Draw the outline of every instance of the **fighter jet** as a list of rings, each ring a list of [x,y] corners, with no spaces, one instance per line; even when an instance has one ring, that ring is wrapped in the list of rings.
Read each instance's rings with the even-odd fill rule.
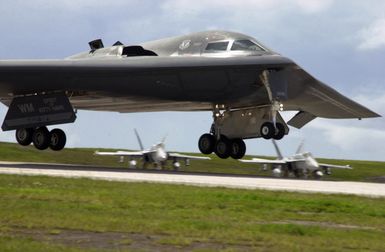
[[[254,158],[250,160],[246,160],[240,159],[239,161],[246,163],[252,163],[264,165],[264,169],[269,165],[273,166],[272,167],[273,176],[282,177],[280,176],[287,177],[291,174],[298,178],[301,177],[308,178],[306,177],[311,176],[317,179],[321,178],[325,174],[330,175],[331,173],[330,168],[347,169],[353,169],[348,165],[343,165],[345,166],[320,163],[318,163],[311,153],[303,150],[303,143],[302,141],[297,150],[295,155],[288,157],[283,157],[279,148],[275,140],[272,140],[274,146],[277,153],[277,159],[275,160],[264,159],[258,158]]]
[[[289,133],[288,124],[299,129],[317,117],[332,118],[363,118],[378,117],[379,115],[344,96],[313,77],[292,60],[275,52],[252,37],[240,33],[224,31],[205,31],[147,42],[136,45],[125,45],[119,41],[109,47],[104,47],[103,41],[99,39],[89,42],[90,50],[59,60],[0,60],[0,101],[9,107],[2,126],[3,131],[16,130],[16,141],[22,145],[28,145],[32,142],[36,148],[42,150],[49,147],[54,150],[60,150],[64,148],[66,140],[64,131],[57,129],[48,131],[47,126],[75,122],[77,109],[127,113],[132,112],[176,111],[212,111],[213,121],[209,127],[209,131],[201,136],[197,145],[203,154],[215,152],[218,157],[239,159],[244,156],[246,149],[244,139],[257,138],[274,139],[279,140]],[[286,123],[279,113],[284,110],[299,111],[293,118]]]
[[[130,168],[136,168],[138,162],[134,159],[141,158],[143,161],[143,168],[146,168],[148,164],[153,164],[154,167],[161,169],[165,167],[167,160],[172,160],[173,169],[178,170],[181,165],[179,161],[183,160],[186,166],[190,166],[190,159],[203,160],[210,160],[210,157],[205,157],[186,155],[181,154],[177,153],[168,153],[165,149],[165,136],[162,141],[154,145],[150,148],[146,150],[144,148],[140,137],[136,129],[134,129],[141,151],[126,151],[106,152],[102,152],[96,151],[94,155],[109,156],[117,156],[121,157],[120,162],[123,162],[125,156],[126,157],[130,158],[129,165]]]

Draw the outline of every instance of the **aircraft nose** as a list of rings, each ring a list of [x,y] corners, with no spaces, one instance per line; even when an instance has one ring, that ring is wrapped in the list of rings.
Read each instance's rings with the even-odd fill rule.
[[[159,158],[163,161],[167,159],[167,153],[163,152],[159,152],[158,154]]]
[[[313,167],[318,168],[319,166],[318,162],[312,159],[310,159],[307,161],[308,165],[309,165]]]

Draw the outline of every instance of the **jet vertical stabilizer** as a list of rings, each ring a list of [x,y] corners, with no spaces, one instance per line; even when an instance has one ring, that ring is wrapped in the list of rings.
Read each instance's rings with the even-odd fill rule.
[[[303,139],[297,149],[296,154],[299,154],[304,152],[303,148],[304,144],[304,140]]]
[[[144,149],[141,139],[136,129],[134,129],[135,134],[136,136],[141,150],[143,151]]]

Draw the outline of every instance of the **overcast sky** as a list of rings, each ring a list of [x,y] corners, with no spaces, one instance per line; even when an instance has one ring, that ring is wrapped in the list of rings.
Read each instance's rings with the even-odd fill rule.
[[[119,40],[128,45],[155,39],[198,31],[216,29],[236,31],[250,35],[285,56],[290,57],[315,77],[378,113],[385,116],[385,1],[381,0],[236,0],[202,0],[194,2],[187,0],[144,1],[116,0],[112,1],[84,0],[63,0],[59,1],[41,0],[28,1],[22,0],[0,0],[0,59],[33,58],[62,58],[88,49],[88,41],[102,37],[106,46]],[[76,123],[61,126],[67,133],[69,147],[106,147],[139,149],[132,129],[137,128],[143,139],[144,145],[149,146],[168,134],[166,147],[172,150],[198,152],[197,143],[199,136],[209,130],[211,123],[211,113],[205,112],[174,113],[168,112],[123,114],[79,111]],[[284,154],[292,154],[301,140],[305,139],[305,148],[319,157],[351,159],[385,160],[385,118],[361,120],[339,120],[317,119],[300,130],[292,128],[290,134],[279,143]],[[261,139],[247,140],[248,154],[275,155],[271,142]],[[0,141],[14,141],[14,132],[0,132]],[[6,107],[0,104],[0,118],[5,117]]]

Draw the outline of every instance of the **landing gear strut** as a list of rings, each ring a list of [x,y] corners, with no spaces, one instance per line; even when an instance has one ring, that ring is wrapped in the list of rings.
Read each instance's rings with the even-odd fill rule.
[[[66,143],[66,136],[64,132],[60,129],[54,129],[50,131],[45,126],[34,129],[32,128],[27,128],[17,129],[15,134],[16,140],[20,145],[26,146],[32,144],[39,150],[44,150],[48,148],[48,147],[55,151],[58,151],[63,149]]]

